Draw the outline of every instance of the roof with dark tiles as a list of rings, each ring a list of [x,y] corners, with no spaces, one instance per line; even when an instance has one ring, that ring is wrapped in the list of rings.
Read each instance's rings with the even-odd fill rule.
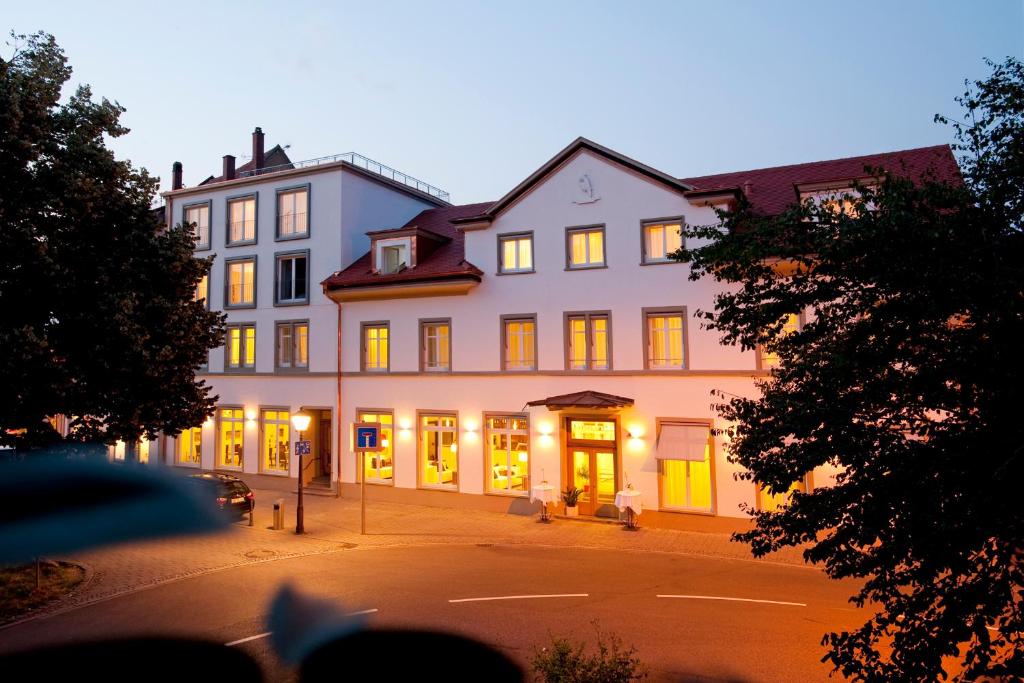
[[[285,170],[292,164],[290,159],[284,149],[280,145],[276,145],[265,153],[263,169],[274,168],[275,171]],[[255,166],[255,161],[251,160],[236,168],[236,177],[240,176],[243,172],[254,170]],[[224,179],[223,175],[211,176],[199,183],[200,186],[223,181]]]
[[[695,188],[693,192],[720,190],[737,190],[746,193],[753,209],[765,214],[779,214],[799,198],[797,186],[865,178],[871,170],[884,169],[896,175],[921,180],[932,174],[939,180],[959,182],[961,178],[959,167],[948,144],[886,153],[679,179],[681,183]],[[328,277],[322,284],[327,289],[366,287],[470,277],[480,279],[483,274],[481,270],[464,259],[464,233],[451,222],[484,216],[495,209],[496,201],[425,210],[394,232],[415,227],[448,237],[450,241],[444,244],[414,267],[392,274],[372,273],[370,253],[365,254],[348,267]],[[387,231],[374,231],[374,237],[387,237]]]
[[[450,239],[414,267],[391,274],[378,274],[371,271],[371,253],[367,253],[343,270],[335,273],[323,281],[323,286],[329,289],[339,289],[464,278],[469,277],[479,280],[483,274],[481,270],[464,259],[464,233],[453,226],[450,220],[476,214],[491,206],[493,202],[480,203],[424,210],[403,226],[393,231],[397,232],[415,227]],[[387,231],[374,231],[376,238],[387,238]]]
[[[958,165],[948,144],[885,153],[759,169],[686,178],[680,180],[693,186],[698,190],[738,189],[744,192],[753,210],[766,215],[779,214],[799,199],[797,185],[859,179],[868,176],[868,169],[882,168],[895,175],[918,181],[923,180],[931,170],[940,181],[959,182],[961,177]]]

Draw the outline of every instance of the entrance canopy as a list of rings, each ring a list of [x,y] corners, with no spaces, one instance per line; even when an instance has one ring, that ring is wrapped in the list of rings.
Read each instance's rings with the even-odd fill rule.
[[[614,410],[632,406],[635,401],[631,398],[624,397],[588,390],[563,395],[553,396],[528,402],[527,406],[532,407],[544,405],[551,411],[556,411],[568,409],[605,409]]]

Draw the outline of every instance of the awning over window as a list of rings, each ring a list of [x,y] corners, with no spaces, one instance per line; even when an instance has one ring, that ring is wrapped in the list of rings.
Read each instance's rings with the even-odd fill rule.
[[[681,460],[699,462],[704,462],[710,434],[708,426],[670,424],[662,424],[656,448],[656,458],[664,460]]]
[[[589,390],[569,394],[554,396],[528,402],[526,405],[531,407],[545,405],[552,411],[564,410],[572,408],[595,409],[619,409],[632,406],[635,401],[631,398],[619,396]]]

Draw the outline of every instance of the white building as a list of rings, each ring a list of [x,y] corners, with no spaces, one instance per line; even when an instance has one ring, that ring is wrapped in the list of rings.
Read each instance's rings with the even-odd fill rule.
[[[353,421],[381,421],[388,441],[385,452],[366,459],[365,477],[374,499],[528,512],[530,487],[542,481],[582,489],[581,514],[612,515],[615,492],[628,486],[642,492],[645,524],[670,526],[693,515],[743,517],[741,506],[777,505],[779,499],[761,495],[750,482],[735,480],[736,467],[727,461],[711,392],[753,396],[772,359],[719,344],[717,334],[701,329],[693,313],[712,309],[717,283],[688,280],[689,268],[665,256],[680,246],[680,225],[717,223],[714,207],[727,207],[742,193],[759,210],[775,212],[804,195],[836,190],[864,177],[864,166],[893,165],[917,176],[932,166],[947,174],[956,168],[948,146],[690,179],[672,177],[584,139],[579,138],[496,202],[451,207],[442,192],[411,179],[395,181],[344,160],[241,172],[166,193],[170,221],[197,221],[216,255],[208,297],[213,307],[228,309],[230,329],[227,350],[213,352],[207,374],[221,400],[216,419],[167,445],[164,458],[180,465],[297,477],[297,462],[288,456],[288,416],[299,410],[313,415],[314,456],[304,479],[330,481],[342,495],[355,495],[360,473],[350,436]],[[799,486],[826,485],[834,473],[812,472]],[[304,300],[285,300],[300,290],[296,273],[305,273]],[[287,263],[296,256],[307,259],[305,271]]]

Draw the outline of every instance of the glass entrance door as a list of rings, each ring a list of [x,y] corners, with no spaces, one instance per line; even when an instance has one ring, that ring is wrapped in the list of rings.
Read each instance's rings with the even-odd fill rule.
[[[568,452],[569,479],[581,492],[578,502],[580,515],[598,515],[606,505],[614,508],[614,500],[616,489],[616,460],[614,451],[600,448],[587,448],[569,447]]]

